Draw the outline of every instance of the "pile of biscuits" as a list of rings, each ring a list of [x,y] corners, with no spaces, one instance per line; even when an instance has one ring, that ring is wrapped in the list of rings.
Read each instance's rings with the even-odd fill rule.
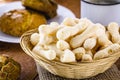
[[[22,0],[22,3],[25,8],[26,9],[17,9],[9,11],[5,13],[1,16],[0,17],[0,30],[5,33],[10,35],[19,37],[25,32],[31,29],[38,28],[38,26],[42,24],[46,24],[47,23],[47,19],[49,19],[55,17],[57,14],[56,9],[57,11],[57,3],[53,0],[29,0],[31,1],[27,0]]]
[[[30,40],[31,42],[34,46],[32,50],[33,53],[43,57],[49,60],[57,60],[65,63],[76,62],[91,62],[95,60],[97,60],[108,57],[113,54],[120,49],[120,38],[119,29],[120,29],[118,24],[114,22],[112,22],[106,27],[99,23],[94,23],[89,20],[86,18],[76,19],[78,18],[65,18],[61,24],[59,24],[56,22],[51,22],[50,24],[46,25],[40,25],[38,29],[39,33],[33,33],[31,36]]]

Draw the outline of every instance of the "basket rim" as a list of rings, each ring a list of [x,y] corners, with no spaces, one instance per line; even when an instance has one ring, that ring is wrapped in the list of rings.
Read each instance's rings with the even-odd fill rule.
[[[69,63],[65,63],[58,61],[52,60],[48,60],[44,58],[43,57],[38,55],[37,57],[36,54],[35,54],[28,48],[26,48],[26,44],[25,46],[23,39],[30,36],[33,32],[37,31],[37,29],[33,29],[31,30],[30,30],[24,33],[20,38],[20,45],[24,52],[30,56],[36,61],[40,61],[39,60],[49,64],[49,63],[52,64],[57,64],[65,66],[70,66],[74,65],[77,66],[87,64],[85,63],[93,64],[97,62],[100,62],[115,56],[118,56],[115,58],[119,57],[118,58],[120,57],[120,49],[118,50],[113,54],[107,57],[101,59],[95,60],[94,60],[91,62],[75,62]],[[119,56],[116,55],[118,55],[119,53]],[[38,58],[38,56],[39,56],[39,57]]]

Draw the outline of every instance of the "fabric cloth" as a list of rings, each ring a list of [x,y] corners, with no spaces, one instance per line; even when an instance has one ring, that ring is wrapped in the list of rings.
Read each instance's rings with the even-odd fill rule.
[[[103,73],[98,75],[97,76],[86,79],[80,79],[83,80],[120,80],[120,72],[115,64],[112,66],[112,67]],[[39,67],[39,80],[81,80],[79,79],[68,79],[57,76],[52,74],[46,70],[41,67]]]

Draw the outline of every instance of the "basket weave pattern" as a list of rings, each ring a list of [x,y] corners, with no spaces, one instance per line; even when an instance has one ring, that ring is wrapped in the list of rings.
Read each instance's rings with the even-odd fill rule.
[[[93,62],[79,62],[68,64],[63,63],[56,61],[50,61],[38,55],[33,53],[31,50],[33,47],[31,43],[30,42],[30,38],[31,34],[34,34],[32,33],[37,32],[37,29],[35,29],[30,31],[29,31],[22,35],[20,44],[21,44],[22,49],[26,52],[25,53],[32,57],[38,64],[50,72],[56,75],[58,75],[66,78],[70,78],[79,79],[88,78],[96,75],[100,73],[102,73],[108,69],[118,60],[120,56],[120,52],[118,51],[112,55],[106,58],[98,60],[94,60]]]

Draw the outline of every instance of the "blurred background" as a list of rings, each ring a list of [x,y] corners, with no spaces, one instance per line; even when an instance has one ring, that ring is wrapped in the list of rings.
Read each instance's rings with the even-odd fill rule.
[[[80,7],[77,6],[80,6],[80,0],[55,0],[58,4],[62,5],[68,8],[74,13],[77,18],[80,18]],[[19,0],[0,0],[0,4],[5,3],[16,1],[21,1]]]

